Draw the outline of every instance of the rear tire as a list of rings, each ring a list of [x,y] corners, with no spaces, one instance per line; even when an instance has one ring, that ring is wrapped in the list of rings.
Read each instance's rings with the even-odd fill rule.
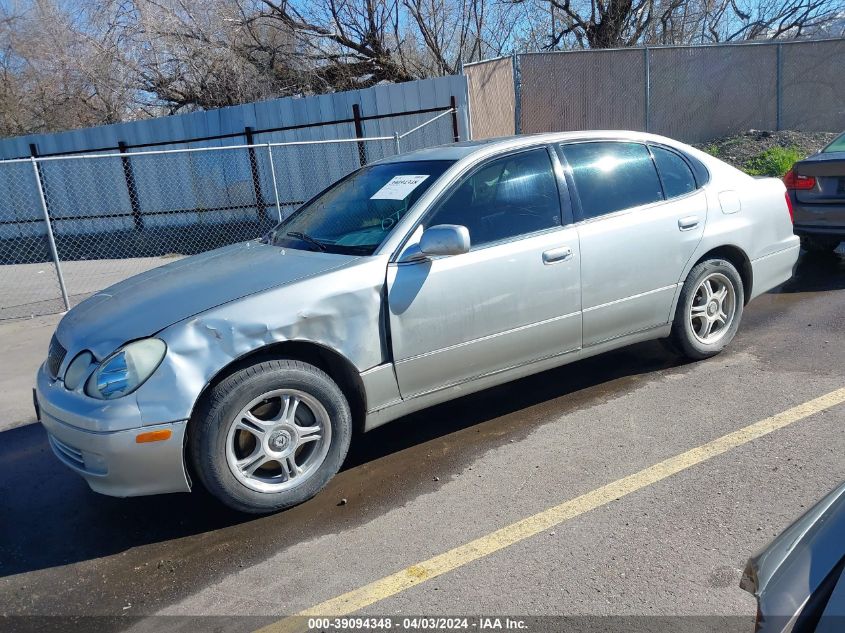
[[[741,277],[736,269],[729,261],[721,259],[708,259],[696,265],[691,271],[682,288],[676,310],[669,341],[671,346],[690,359],[701,360],[718,354],[732,341],[740,324],[744,303],[744,289]]]
[[[199,407],[189,426],[188,451],[194,471],[209,492],[227,506],[245,513],[268,513],[292,507],[315,496],[338,471],[344,460],[350,443],[352,424],[349,405],[341,390],[327,374],[310,364],[292,360],[274,360],[262,362],[237,371],[214,386]]]

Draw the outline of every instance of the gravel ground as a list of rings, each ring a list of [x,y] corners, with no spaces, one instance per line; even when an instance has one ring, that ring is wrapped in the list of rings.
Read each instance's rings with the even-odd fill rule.
[[[698,148],[712,154],[736,167],[741,168],[748,160],[773,147],[796,148],[802,156],[808,156],[815,153],[834,139],[838,133],[825,132],[772,131],[750,130],[740,134],[722,138],[711,142],[697,145]]]

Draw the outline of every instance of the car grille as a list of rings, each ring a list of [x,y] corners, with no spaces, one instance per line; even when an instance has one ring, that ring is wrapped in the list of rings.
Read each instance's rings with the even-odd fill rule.
[[[86,468],[83,455],[81,451],[63,442],[49,433],[48,438],[53,448],[56,455],[61,459],[70,465],[82,469]]]
[[[62,363],[67,353],[65,349],[59,342],[54,334],[50,342],[47,360],[47,368],[50,374],[54,378],[56,378]]]

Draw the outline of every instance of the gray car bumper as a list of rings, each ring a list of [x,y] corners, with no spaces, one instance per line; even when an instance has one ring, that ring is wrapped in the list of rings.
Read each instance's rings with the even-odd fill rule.
[[[800,252],[799,238],[791,236],[789,248],[784,249],[755,260],[751,262],[753,274],[752,292],[748,298],[749,301],[763,293],[785,282],[793,276]]]
[[[794,231],[795,235],[842,236],[845,240],[845,205],[831,204],[815,204],[811,205],[794,202]]]
[[[47,378],[42,367],[38,374],[36,390],[37,407],[40,419],[47,432],[50,445],[57,458],[68,467],[83,477],[94,491],[107,495],[123,497],[189,491],[190,487],[183,462],[183,450],[186,420],[111,432],[85,430],[71,425],[65,421],[74,417],[64,412],[45,395],[44,382]],[[139,443],[135,440],[139,434],[159,430],[171,430],[170,438],[162,441]]]

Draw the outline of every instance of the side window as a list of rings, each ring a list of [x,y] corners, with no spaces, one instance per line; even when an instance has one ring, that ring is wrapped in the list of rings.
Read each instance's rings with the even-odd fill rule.
[[[638,143],[626,142],[602,141],[596,142],[567,144],[562,146],[562,150],[571,170],[577,192],[581,202],[584,219],[592,218],[624,209],[662,200],[663,194],[659,178],[646,146]]]
[[[663,185],[666,197],[671,198],[684,195],[696,189],[696,182],[694,176],[687,163],[677,154],[669,150],[655,146],[651,146],[652,151]]]
[[[425,223],[426,227],[441,224],[454,224],[466,226],[469,230],[471,243],[473,248],[501,240],[527,234],[561,225],[561,210],[557,185],[550,158],[545,147],[518,153],[490,161],[465,178],[435,209]]]

